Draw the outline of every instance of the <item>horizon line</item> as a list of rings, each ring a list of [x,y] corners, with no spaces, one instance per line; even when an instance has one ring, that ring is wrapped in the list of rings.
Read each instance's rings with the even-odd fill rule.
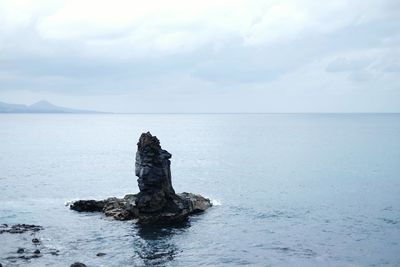
[[[197,115],[195,114],[202,115],[219,115],[217,114],[226,115],[233,115],[237,114],[237,115],[241,114],[246,115],[269,114],[273,115],[274,114],[278,115],[281,114],[325,114],[341,114],[345,115],[346,114],[400,114],[400,110],[399,112],[112,112],[96,111],[94,112],[0,112],[0,114],[45,114],[49,115],[54,114],[76,115],[76,114],[99,115]]]

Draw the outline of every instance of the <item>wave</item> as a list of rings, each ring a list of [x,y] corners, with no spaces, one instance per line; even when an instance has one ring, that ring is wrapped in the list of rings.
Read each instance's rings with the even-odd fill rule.
[[[214,206],[221,206],[222,204],[220,200],[215,199],[211,199],[211,204]]]

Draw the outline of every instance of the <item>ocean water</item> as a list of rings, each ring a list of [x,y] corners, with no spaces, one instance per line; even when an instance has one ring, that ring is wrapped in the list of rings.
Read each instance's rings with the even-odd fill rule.
[[[400,266],[400,114],[270,114],[192,115],[44,115],[0,115],[0,223],[25,223],[42,225],[45,229],[35,234],[41,241],[42,257],[29,260],[11,260],[19,246],[33,252],[30,234],[0,234],[0,262],[5,266],[68,266],[76,260],[92,266]],[[215,205],[204,213],[192,217],[187,224],[177,228],[164,228],[140,227],[131,222],[115,221],[96,213],[76,213],[64,205],[71,200],[93,198],[97,199],[137,192],[137,183],[134,174],[134,158],[138,137],[147,130],[160,138],[162,147],[172,153],[172,177],[175,190],[199,193],[212,199]],[[102,258],[95,255],[100,252],[107,253]],[[49,253],[58,249],[59,255]]]

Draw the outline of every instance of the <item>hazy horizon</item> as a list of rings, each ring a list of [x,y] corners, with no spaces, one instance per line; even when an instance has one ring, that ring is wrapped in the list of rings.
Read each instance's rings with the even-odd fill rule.
[[[205,114],[203,115],[211,114],[228,114],[226,115],[233,114],[231,115],[240,114],[274,114],[311,114],[309,115],[316,114],[341,114],[345,115],[347,114],[352,115],[361,114],[359,115],[366,114],[399,114],[400,112],[113,112],[97,110],[90,110],[85,109],[81,110],[76,110],[78,111],[71,114],[78,114],[82,113],[86,115],[106,115],[113,114],[118,115],[130,114],[135,115],[133,114],[144,115],[149,114],[149,115],[153,114],[157,115],[158,114],[164,114],[168,115],[180,114],[184,115],[187,114]],[[51,103],[44,99],[37,102],[29,104],[21,104],[27,107],[33,106],[42,102],[49,102],[47,103],[56,106],[54,107],[66,108],[70,108],[70,107],[54,105],[54,103]],[[3,113],[16,114],[20,113],[24,114],[25,113],[46,114],[58,113],[60,112],[3,112],[0,108],[0,114]],[[0,104],[21,105],[18,103],[7,103],[0,101]],[[68,112],[63,114],[69,114]]]
[[[394,0],[346,1],[317,2],[308,0],[290,1],[239,0],[235,1],[131,1],[64,1],[0,0],[0,102],[29,105],[40,100],[46,100],[56,105],[72,108],[121,113],[390,113],[400,113],[400,2]]]

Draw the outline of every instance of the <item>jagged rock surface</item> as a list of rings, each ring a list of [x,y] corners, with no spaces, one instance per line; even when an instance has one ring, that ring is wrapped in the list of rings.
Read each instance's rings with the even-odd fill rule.
[[[190,214],[196,213],[204,211],[211,206],[210,200],[199,195],[184,192],[180,194],[176,194],[172,185],[170,166],[170,162],[171,154],[161,148],[159,140],[148,132],[141,135],[138,144],[138,150],[136,154],[135,173],[138,178],[138,184],[140,191],[138,194],[129,194],[122,198],[116,198],[114,197],[99,201],[93,200],[80,200],[75,202],[70,205],[71,209],[82,212],[83,211],[92,212],[99,211],[118,220],[126,220],[137,219],[140,224],[172,224],[181,222],[187,219]]]
[[[175,192],[172,186],[171,180],[170,159],[172,155],[165,150],[161,149],[160,143],[157,137],[153,136],[149,133],[143,133],[140,138],[138,144],[138,149],[136,154],[135,171],[136,176],[138,176],[138,184],[140,191],[137,197],[136,201],[139,211],[144,212],[154,212],[161,211],[167,204],[167,202],[175,196]]]

